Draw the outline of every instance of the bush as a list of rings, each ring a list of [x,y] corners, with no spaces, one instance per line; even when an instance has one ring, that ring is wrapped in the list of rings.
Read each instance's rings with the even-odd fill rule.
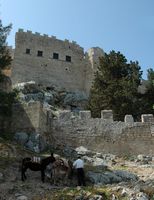
[[[11,91],[13,92],[7,93],[3,91],[0,91],[0,114],[1,116],[5,116],[8,117],[12,115],[12,104],[16,102],[18,97],[18,91],[16,90]]]

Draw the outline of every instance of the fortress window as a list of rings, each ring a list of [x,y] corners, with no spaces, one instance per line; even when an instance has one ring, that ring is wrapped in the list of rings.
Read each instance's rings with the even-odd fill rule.
[[[57,53],[53,53],[53,59],[59,59],[59,54]]]
[[[71,62],[71,56],[66,56],[66,60],[67,62]]]
[[[43,51],[38,51],[37,56],[42,57],[43,55]]]
[[[30,54],[30,49],[26,49],[26,54]]]

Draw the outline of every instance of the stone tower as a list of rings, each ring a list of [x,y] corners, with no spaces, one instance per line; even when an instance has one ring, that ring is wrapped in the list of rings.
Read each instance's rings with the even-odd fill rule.
[[[55,38],[55,36],[41,35],[38,33],[33,34],[30,30],[25,32],[20,28],[16,34],[15,43],[14,57],[12,69],[12,82],[13,84],[30,81],[34,81],[38,84],[48,87],[52,86],[64,88],[68,91],[79,91],[88,94],[90,89],[93,78],[94,71],[97,69],[98,61],[98,57],[103,55],[103,50],[97,47],[96,48],[92,48],[86,53],[84,53],[84,49],[77,44],[77,43],[73,41],[71,42],[67,40],[63,41]]]

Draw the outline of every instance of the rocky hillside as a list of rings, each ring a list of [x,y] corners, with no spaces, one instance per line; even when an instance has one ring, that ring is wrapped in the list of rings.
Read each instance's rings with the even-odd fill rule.
[[[63,179],[55,184],[53,184],[52,180],[47,176],[44,183],[41,182],[40,172],[35,172],[27,169],[27,180],[24,182],[21,181],[21,162],[23,157],[31,156],[43,157],[47,156],[47,152],[43,154],[38,154],[25,150],[20,146],[13,142],[9,142],[1,138],[0,141],[0,199],[3,200],[105,200],[113,199],[134,200],[150,200],[154,199],[154,161],[153,157],[140,155],[138,157],[124,158],[120,158],[115,155],[92,152],[82,147],[76,148],[78,149],[62,152],[54,152],[55,157],[60,156],[64,158],[69,157],[73,160],[76,154],[80,154],[85,162],[86,181],[87,185],[86,187],[77,187],[76,177],[75,175],[64,184]]]
[[[50,151],[47,152],[33,151],[33,148],[27,148],[23,145],[28,137],[36,144],[38,139],[37,135],[16,134],[11,140],[5,140],[9,138],[5,134],[1,133],[2,138],[0,138],[0,200],[113,200],[117,199],[122,200],[154,200],[154,157],[146,155],[139,155],[136,157],[117,157],[116,155],[93,152],[83,147],[79,147],[76,149],[72,149],[69,147],[65,147],[62,151],[58,149],[53,149],[55,158],[59,157],[73,161],[75,160],[78,154],[80,154],[85,163],[86,187],[77,187],[77,179],[75,171],[71,179],[64,180],[64,176],[54,184],[49,175],[51,173],[48,169],[46,172],[45,184],[41,182],[41,176],[40,172],[27,170],[27,179],[25,182],[21,181],[21,165],[23,157],[33,157],[42,158],[48,156]],[[17,85],[16,88],[19,92],[19,101],[27,102],[34,101],[40,101],[46,107],[50,108],[53,112],[59,109],[68,109],[76,111],[86,108],[87,98],[84,94],[75,92],[67,92],[63,89],[54,87],[46,88],[40,85],[36,85],[34,82],[30,82]],[[43,147],[43,140],[40,141]]]
[[[14,89],[17,89],[19,92],[19,101],[27,102],[32,101],[39,101],[43,103],[44,105],[45,106],[55,110],[56,108],[69,109],[74,111],[83,110],[86,106],[88,99],[88,97],[84,94],[86,93],[78,92],[67,92],[66,89],[54,86],[50,87],[45,87],[41,85],[35,84],[34,80],[30,82],[27,82],[18,84],[14,86]]]

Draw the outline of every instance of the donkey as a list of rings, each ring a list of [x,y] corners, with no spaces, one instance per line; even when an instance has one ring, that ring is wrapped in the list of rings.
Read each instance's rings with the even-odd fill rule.
[[[25,172],[28,170],[26,169],[29,169],[33,171],[41,171],[41,179],[43,183],[45,179],[45,170],[48,164],[49,165],[50,163],[54,163],[56,160],[54,156],[53,155],[52,153],[51,156],[50,156],[46,158],[42,159],[40,163],[36,162],[32,162],[34,161],[29,157],[24,158],[22,161],[21,176],[22,181],[26,181],[24,180],[27,179]]]
[[[57,160],[53,163],[52,168],[52,179],[54,184],[57,184],[59,179],[60,182],[60,180],[64,180],[64,184],[66,184],[68,182],[68,178],[69,180],[72,176],[73,172],[73,166],[71,161],[66,161],[62,159],[55,159]]]

